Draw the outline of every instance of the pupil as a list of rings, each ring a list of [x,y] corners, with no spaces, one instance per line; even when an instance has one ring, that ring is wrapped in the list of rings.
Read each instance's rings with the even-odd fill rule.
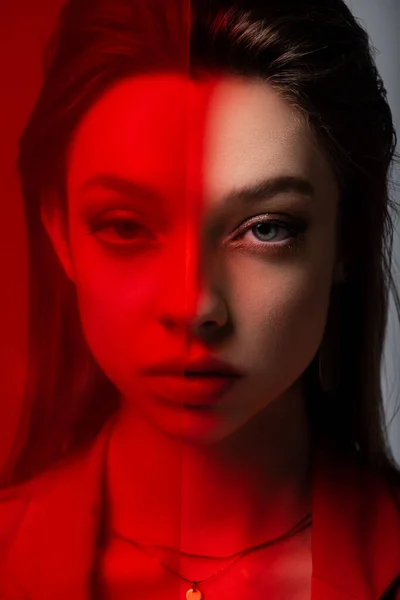
[[[131,237],[134,232],[135,226],[131,223],[124,222],[117,224],[115,227],[119,236],[123,237]]]
[[[261,224],[257,224],[255,227],[258,231],[256,232],[260,235],[266,237],[270,237],[271,233],[271,229],[274,227],[269,224],[270,223],[259,223]],[[263,232],[262,229],[262,228],[264,228],[267,230]]]

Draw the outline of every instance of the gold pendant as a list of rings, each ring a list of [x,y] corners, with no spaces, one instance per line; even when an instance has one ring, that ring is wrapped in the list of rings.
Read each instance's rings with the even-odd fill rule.
[[[200,590],[198,590],[195,586],[186,592],[186,600],[202,600],[203,596]]]

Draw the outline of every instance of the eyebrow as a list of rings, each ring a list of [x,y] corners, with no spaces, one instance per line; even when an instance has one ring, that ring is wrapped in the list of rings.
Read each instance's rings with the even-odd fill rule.
[[[228,206],[234,204],[251,204],[270,199],[280,194],[291,193],[295,193],[309,199],[315,198],[315,189],[311,181],[306,178],[300,176],[286,175],[282,175],[265,179],[252,185],[241,187],[233,190],[224,195],[222,199],[222,203]],[[153,201],[159,200],[162,194],[154,188],[145,184],[113,174],[105,173],[94,175],[82,185],[82,190],[99,187],[109,190],[128,197],[139,196]]]
[[[224,203],[253,203],[270,199],[278,195],[292,192],[302,196],[308,199],[313,199],[315,196],[315,189],[312,183],[306,178],[300,176],[284,175],[268,178],[249,186],[242,187],[232,191],[225,195],[223,199]]]
[[[112,191],[125,196],[135,196],[139,195],[142,197],[146,197],[149,199],[157,199],[160,194],[153,188],[142,183],[113,174],[109,173],[101,173],[90,178],[82,185],[81,189],[84,190],[100,187],[107,190]]]

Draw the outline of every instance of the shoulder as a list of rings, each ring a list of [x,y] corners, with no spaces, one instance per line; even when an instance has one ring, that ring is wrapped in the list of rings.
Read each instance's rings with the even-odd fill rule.
[[[32,494],[32,483],[28,482],[21,485],[11,487],[6,489],[0,490],[0,559],[2,559],[14,539]]]
[[[58,481],[68,479],[68,472],[75,467],[76,459],[70,458],[47,469],[43,472],[21,483],[0,490],[0,560],[6,555],[16,536],[27,509],[31,503],[39,500],[55,487]]]
[[[108,433],[112,430],[107,423],[96,439],[83,446],[32,478],[20,484],[0,491],[0,561],[4,558],[22,528],[25,527],[24,534],[29,533],[26,526],[20,527],[23,522],[30,517],[32,523],[39,513],[45,527],[53,517],[54,527],[68,512],[71,516],[72,506],[78,507],[84,504],[88,506],[96,503],[101,487],[103,468],[108,437]]]

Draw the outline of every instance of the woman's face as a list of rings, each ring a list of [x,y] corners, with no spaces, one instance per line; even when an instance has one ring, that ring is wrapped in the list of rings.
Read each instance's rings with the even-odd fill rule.
[[[43,217],[68,276],[75,282],[84,334],[96,360],[124,397],[126,407],[135,407],[157,429],[170,437],[196,443],[210,443],[224,439],[292,389],[316,353],[322,339],[337,256],[336,227],[338,192],[331,170],[305,124],[268,84],[242,78],[227,77],[192,80],[174,74],[140,76],[119,83],[105,94],[84,117],[72,140],[67,167],[68,215],[68,246],[63,245],[62,221],[57,212]],[[241,378],[182,377],[186,362],[206,354],[222,359],[245,373]],[[152,375],[145,371],[157,363],[176,361],[180,377]]]

